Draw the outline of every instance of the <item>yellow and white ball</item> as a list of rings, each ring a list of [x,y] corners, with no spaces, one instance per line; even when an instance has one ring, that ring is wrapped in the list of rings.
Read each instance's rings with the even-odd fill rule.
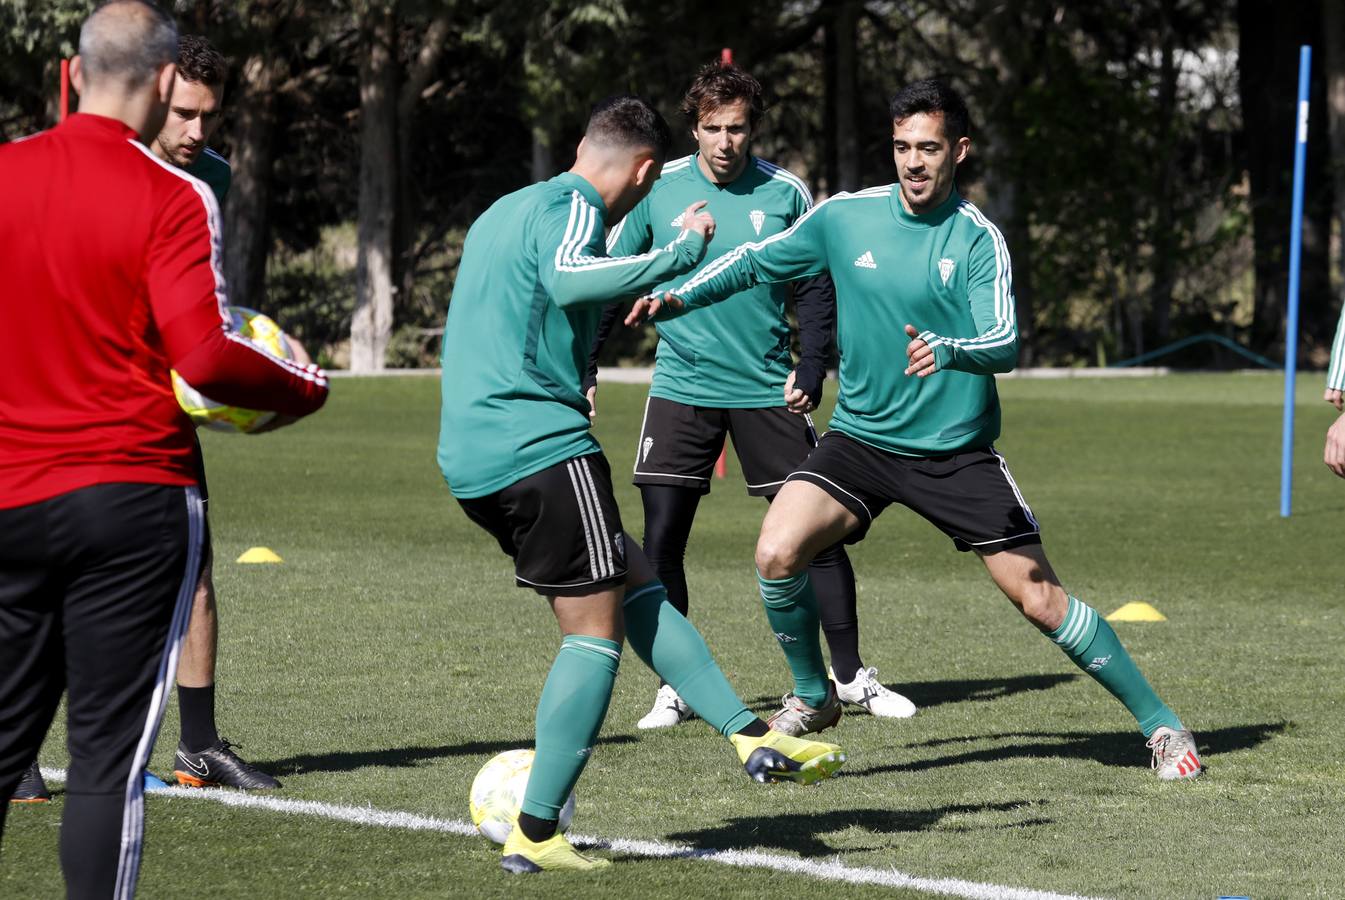
[[[175,395],[180,405],[196,424],[215,430],[234,433],[249,433],[263,426],[275,417],[275,412],[254,410],[220,404],[204,396],[173,371],[172,382]],[[279,358],[292,359],[293,355],[282,330],[271,318],[257,311],[239,306],[230,306],[228,310],[234,330],[271,355]]]
[[[480,769],[471,786],[469,797],[471,818],[481,833],[496,844],[503,844],[514,827],[520,811],[534,757],[534,751],[530,749],[517,749],[503,752],[492,758]],[[572,821],[575,809],[575,796],[572,791],[558,816],[559,831],[564,832]]]

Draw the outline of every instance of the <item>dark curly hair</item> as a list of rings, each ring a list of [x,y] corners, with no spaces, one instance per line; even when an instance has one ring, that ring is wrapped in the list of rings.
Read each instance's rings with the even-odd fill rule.
[[[967,106],[959,93],[944,82],[934,79],[927,79],[911,83],[903,88],[891,99],[890,110],[892,121],[899,121],[916,114],[941,114],[943,118],[944,133],[951,143],[970,134],[970,118]]]
[[[204,37],[197,35],[181,35],[179,42],[179,50],[177,62],[178,72],[186,81],[202,84],[212,87],[222,87],[226,79],[227,65],[223,55]]]
[[[730,104],[740,101],[747,101],[750,113],[750,123],[754,128],[765,111],[762,86],[754,77],[736,65],[714,62],[704,66],[699,70],[681,103],[680,110],[692,126],[696,126],[703,116],[709,115]]]

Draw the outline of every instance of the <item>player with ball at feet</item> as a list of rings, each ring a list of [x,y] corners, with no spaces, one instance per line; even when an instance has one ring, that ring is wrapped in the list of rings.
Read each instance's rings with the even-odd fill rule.
[[[993,374],[1011,371],[1017,361],[1017,337],[1009,253],[1000,231],[954,188],[955,171],[970,151],[968,112],[959,94],[938,81],[922,81],[900,90],[890,104],[898,184],[835,195],[806,214],[788,231],[744,245],[711,262],[664,301],[694,309],[759,283],[788,281],[830,271],[837,291],[840,388],[830,430],[779,492],[763,523],[755,555],[761,591],[770,623],[792,667],[821,681],[826,672],[816,638],[817,620],[807,566],[817,553],[839,541],[858,542],[884,508],[896,502],[909,507],[943,531],[959,550],[976,553],[997,585],[1026,618],[1133,713],[1149,745],[1154,769],[1162,780],[1193,778],[1202,770],[1193,735],[1150,686],[1103,617],[1063,589],[1042,549],[1038,523],[992,442],[1000,435],[1000,408]],[[904,346],[907,365],[893,362]]]
[[[557,831],[558,817],[593,748],[608,706],[624,640],[705,721],[727,738],[754,780],[810,783],[833,773],[846,759],[840,747],[772,732],[735,695],[696,629],[673,607],[641,549],[623,530],[606,460],[590,431],[589,406],[581,387],[588,352],[606,304],[625,297],[638,297],[665,280],[691,270],[701,259],[715,224],[700,201],[685,209],[683,229],[672,242],[639,255],[611,258],[603,254],[604,221],[618,221],[650,192],[673,140],[667,124],[651,106],[634,96],[617,96],[595,106],[570,171],[501,198],[471,225],[445,325],[442,359],[442,409],[438,464],[468,518],[489,532],[515,563],[515,583],[547,597],[563,637],[537,705],[535,758],[518,821],[504,845],[503,868],[513,873],[606,867],[611,862],[579,854]],[[631,314],[641,318],[659,305],[642,297]]]

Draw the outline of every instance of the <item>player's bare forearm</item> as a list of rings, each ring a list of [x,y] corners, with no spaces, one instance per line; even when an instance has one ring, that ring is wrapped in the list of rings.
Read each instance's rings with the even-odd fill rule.
[[[1324,454],[1324,462],[1331,471],[1341,478],[1345,478],[1345,415],[1340,415],[1330,427],[1327,433]]]

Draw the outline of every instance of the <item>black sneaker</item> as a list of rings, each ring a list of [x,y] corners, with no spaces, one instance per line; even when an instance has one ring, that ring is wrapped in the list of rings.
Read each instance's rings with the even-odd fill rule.
[[[224,786],[247,790],[264,790],[281,788],[281,782],[243,761],[232,749],[232,745],[227,740],[221,739],[209,748],[198,753],[189,752],[180,742],[176,755],[174,774],[179,785],[190,787],[205,787]]]
[[[41,775],[38,763],[34,761],[24,774],[10,799],[10,803],[44,803],[49,802],[51,798],[50,793]]]

